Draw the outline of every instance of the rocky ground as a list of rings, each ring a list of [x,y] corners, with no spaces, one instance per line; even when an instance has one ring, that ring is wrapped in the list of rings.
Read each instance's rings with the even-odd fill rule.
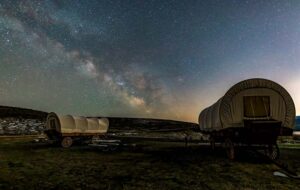
[[[41,134],[45,127],[45,122],[39,119],[29,119],[12,117],[9,117],[5,118],[0,118],[0,135],[34,135]]]

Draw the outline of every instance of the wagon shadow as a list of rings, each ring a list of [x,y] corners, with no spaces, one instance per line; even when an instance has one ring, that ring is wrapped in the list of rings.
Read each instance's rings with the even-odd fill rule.
[[[201,147],[186,148],[178,147],[165,149],[142,151],[146,154],[150,156],[154,159],[161,160],[167,162],[206,162],[211,160],[214,161],[218,161],[232,163],[241,163],[262,164],[272,163],[271,162],[252,151],[248,150],[239,149],[236,153],[236,157],[234,160],[230,160],[227,158],[225,150],[219,147],[213,150],[208,146],[203,146]]]
[[[194,146],[188,147],[178,146],[163,147],[147,145],[143,145],[132,147],[126,147],[118,149],[114,151],[103,151],[100,149],[81,144],[77,144],[69,148],[65,149],[56,144],[42,143],[37,143],[27,142],[18,146],[10,147],[16,149],[34,149],[38,150],[55,149],[68,151],[73,152],[79,152],[83,154],[85,153],[92,152],[96,153],[100,155],[107,155],[118,156],[122,154],[127,153],[131,154],[132,156],[140,154],[144,155],[148,158],[153,161],[158,160],[164,162],[169,162],[181,164],[185,162],[198,162],[217,161],[233,163],[241,163],[264,164],[271,163],[271,162],[259,155],[252,151],[243,149],[238,149],[236,152],[236,158],[232,161],[227,158],[225,150],[220,147],[216,147],[213,151],[210,146]]]
[[[195,162],[202,163],[200,162],[218,161],[228,163],[240,163],[263,164],[267,164],[271,162],[259,155],[252,151],[243,149],[238,149],[236,153],[236,158],[233,160],[229,160],[224,149],[220,147],[216,147],[213,151],[210,146],[203,146],[181,147],[167,147],[145,146],[128,147],[112,151],[104,152],[96,148],[84,146],[78,146],[76,147],[72,147],[72,151],[89,152],[94,152],[102,155],[104,154],[117,156],[125,153],[130,153],[132,156],[141,154],[147,157],[147,159],[154,161],[160,161],[168,163],[177,163],[179,164],[191,162]]]

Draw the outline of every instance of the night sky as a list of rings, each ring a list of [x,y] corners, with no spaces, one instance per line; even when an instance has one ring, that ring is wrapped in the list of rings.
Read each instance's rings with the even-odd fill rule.
[[[0,105],[23,107],[66,114],[97,116],[109,116],[163,118],[188,121],[196,121],[201,110],[218,100],[234,84],[244,79],[256,77],[266,78],[279,83],[287,89],[295,101],[298,115],[300,112],[300,1],[292,0],[272,1],[268,0],[204,1],[180,0],[176,1],[158,0],[129,0],[102,1],[86,0],[79,1],[73,0],[64,1],[58,0],[48,1],[0,0]]]

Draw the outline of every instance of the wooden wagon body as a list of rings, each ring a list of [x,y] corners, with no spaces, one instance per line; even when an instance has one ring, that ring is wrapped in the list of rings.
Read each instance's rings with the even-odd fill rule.
[[[106,134],[108,130],[109,124],[109,120],[106,118],[91,118],[81,117],[69,115],[58,115],[52,112],[48,114],[46,124],[46,128],[45,132],[49,139],[59,141],[63,147],[68,147],[72,145],[73,139],[77,138],[78,139],[86,139],[101,136]]]
[[[232,87],[214,104],[202,111],[199,116],[199,126],[201,131],[210,135],[212,146],[214,142],[219,142],[223,143],[225,147],[232,147],[238,144],[249,145],[266,145],[270,147],[276,146],[276,140],[279,135],[292,135],[293,129],[295,125],[295,105],[289,93],[280,85],[272,81],[265,79],[255,78],[242,81]]]

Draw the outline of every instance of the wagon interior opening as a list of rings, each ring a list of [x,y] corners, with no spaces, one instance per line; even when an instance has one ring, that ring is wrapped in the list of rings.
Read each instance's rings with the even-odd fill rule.
[[[245,96],[243,97],[244,107],[244,118],[247,119],[260,119],[269,120],[270,118],[270,97],[268,96]]]
[[[56,127],[55,119],[54,118],[50,120],[50,125],[51,129],[54,129],[55,131]]]

